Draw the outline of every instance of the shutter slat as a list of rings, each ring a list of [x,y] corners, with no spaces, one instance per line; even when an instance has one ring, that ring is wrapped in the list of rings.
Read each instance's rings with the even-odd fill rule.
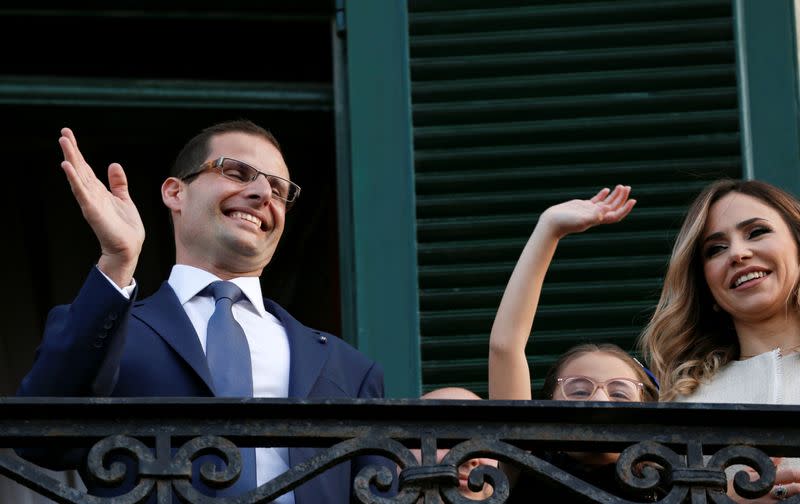
[[[562,96],[543,98],[526,98],[468,101],[454,101],[438,102],[416,105],[413,109],[415,123],[420,127],[432,125],[486,122],[495,122],[518,118],[522,115],[539,118],[576,117],[591,117],[613,113],[669,112],[704,110],[735,109],[738,105],[736,87],[681,90],[637,93],[625,93],[601,95]]]
[[[572,187],[548,188],[539,188],[534,184],[529,188],[523,190],[523,185],[519,184],[510,190],[497,190],[487,191],[478,186],[472,186],[469,192],[453,192],[445,194],[419,195],[418,205],[423,208],[429,208],[437,206],[445,207],[447,203],[471,207],[474,213],[475,205],[505,203],[525,208],[525,201],[534,199],[543,203],[547,206],[578,197],[590,197],[592,192],[596,192],[599,188],[595,186],[579,185]],[[657,184],[653,183],[637,185],[633,194],[641,199],[646,199],[653,207],[658,199],[674,201],[674,198],[689,191],[701,189],[705,184],[704,180],[691,182],[678,180]],[[479,220],[490,216],[478,215],[474,217]],[[450,215],[449,211],[441,215]],[[608,229],[608,227],[602,227],[598,229]],[[580,181],[583,185],[588,182]]]
[[[605,163],[592,163],[565,165],[520,166],[490,170],[452,170],[421,172],[416,175],[416,185],[418,197],[423,199],[428,194],[440,194],[444,191],[463,192],[480,187],[482,191],[516,189],[523,186],[528,186],[542,189],[549,188],[560,188],[565,176],[579,180],[590,175],[600,186],[604,184],[603,180],[614,182],[636,183],[647,183],[655,177],[671,177],[675,180],[686,179],[687,181],[712,178],[730,173],[740,165],[741,161],[739,156],[722,157]],[[642,188],[638,184],[634,193],[638,194]],[[576,193],[578,197],[585,195]]]
[[[412,0],[410,18],[412,38],[422,37],[427,33],[479,31],[489,24],[500,25],[509,29],[531,29],[544,26],[569,24],[574,26],[595,24],[598,19],[613,18],[619,22],[678,19],[723,16],[730,14],[729,0],[679,0],[656,2],[636,0],[630,1],[620,0],[574,4],[569,2],[531,6],[529,1],[515,2],[515,8],[484,8],[486,3],[449,2],[445,4],[439,0],[430,0],[423,2]],[[500,5],[495,0],[492,7]]]
[[[635,115],[562,119],[555,119],[543,121],[509,122],[460,125],[445,125],[416,128],[414,135],[415,147],[420,151],[436,148],[465,145],[485,145],[494,146],[507,144],[514,145],[526,143],[533,134],[540,141],[557,141],[565,139],[567,135],[585,135],[592,132],[594,138],[645,137],[670,133],[678,135],[718,132],[738,132],[738,109],[719,111],[677,112]],[[599,128],[603,133],[591,131]]]
[[[664,50],[672,53],[683,47],[690,56],[705,45],[710,48],[729,50],[733,34],[730,23],[723,19],[717,19],[675,23],[646,23],[622,27],[618,25],[591,28],[581,27],[518,32],[510,31],[461,35],[436,35],[415,38],[410,47],[416,56],[412,61],[412,70],[419,70],[418,65],[426,58],[446,58],[453,55],[453,63],[470,60],[478,64],[490,62],[492,52],[500,59],[509,58],[504,53],[519,53],[518,57],[525,56],[521,51],[533,51],[526,57],[531,59],[551,57],[559,52],[550,50],[554,44],[562,48],[566,46],[574,50],[562,55],[568,60],[578,62],[589,53],[596,52],[611,58],[620,58],[647,48],[657,52]],[[590,51],[600,40],[605,46],[615,45],[618,52],[613,49],[598,49]],[[659,47],[669,44],[666,48]]]
[[[559,244],[559,257],[578,257],[586,253],[587,247],[591,247],[593,254],[600,255],[610,255],[624,247],[626,251],[632,254],[651,254],[659,252],[674,239],[674,233],[670,231],[656,230],[621,233],[600,233],[592,235],[583,235],[569,236]],[[420,243],[418,256],[420,264],[470,262],[490,260],[515,260],[527,241],[527,238],[509,239],[475,239],[471,240],[451,241],[439,241],[431,243]]]
[[[598,326],[607,325],[623,325],[629,323],[639,315],[647,312],[653,305],[647,301],[638,302],[611,302],[605,303],[544,305],[539,308],[536,319],[536,329],[541,330],[566,328],[577,329],[581,328],[590,330]],[[420,320],[422,329],[426,334],[441,335],[480,328],[488,332],[496,314],[496,309],[480,309],[437,311],[429,311],[422,314]]]
[[[414,103],[422,103],[452,100],[480,99],[481,97],[504,98],[536,97],[574,95],[603,92],[622,93],[706,87],[728,87],[736,83],[736,70],[732,64],[706,65],[698,67],[685,66],[628,70],[617,70],[590,72],[571,72],[558,74],[512,77],[493,77],[457,80],[444,80],[412,83],[412,99]]]
[[[639,299],[652,296],[661,286],[661,278],[647,278],[627,281],[628,282],[589,281],[550,283],[543,288],[542,296],[549,301],[554,303],[579,302],[593,302],[600,298],[620,300],[629,299]],[[494,309],[498,305],[504,290],[495,286],[491,288],[449,288],[427,289],[420,292],[420,308],[433,311],[450,307],[459,309],[472,308],[487,308]]]
[[[742,160],[738,156],[685,159],[672,159],[649,161],[638,161],[619,163],[592,163],[565,165],[520,166],[490,170],[461,170],[431,171],[418,173],[416,178],[417,194],[436,193],[446,190],[474,189],[478,183],[483,190],[490,189],[517,188],[522,184],[543,188],[556,184],[565,177],[572,177],[613,178],[617,180],[634,180],[651,181],[653,176],[670,176],[678,178],[707,178],[709,174],[728,173],[737,168]]]
[[[631,255],[573,259],[561,258],[552,264],[548,272],[547,282],[579,280],[589,277],[623,281],[640,277],[643,272],[664,271],[668,258],[667,253],[637,256]],[[441,264],[420,265],[420,284],[426,288],[431,287],[485,285],[498,285],[504,289],[517,258],[515,257],[506,261],[493,261],[489,263]]]
[[[639,335],[636,329],[628,325],[598,329],[587,335],[586,331],[561,329],[555,331],[537,330],[529,346],[534,350],[543,348],[557,352],[565,350],[578,338],[584,337],[585,341],[598,343],[609,342],[619,343],[629,341]],[[471,349],[476,356],[483,352],[488,352],[488,345],[485,334],[455,334],[457,335],[430,336],[425,339],[422,345],[422,352],[427,360],[448,359],[456,352],[465,349]]]
[[[560,51],[539,52],[535,54],[521,53],[498,55],[452,57],[444,56],[436,58],[418,58],[411,61],[411,71],[415,79],[424,80],[463,78],[468,79],[472,78],[526,75],[534,73],[552,74],[562,72],[571,68],[579,67],[584,71],[610,70],[629,67],[639,67],[651,69],[679,64],[695,64],[728,62],[734,59],[733,42],[728,42],[685,44],[641,47],[622,49],[592,49],[571,51],[566,54]]]
[[[506,214],[487,217],[460,216],[456,217],[418,219],[418,239],[423,242],[465,239],[476,236],[491,238],[507,236],[519,236],[532,231],[538,219],[538,214]],[[646,230],[672,226],[682,218],[685,212],[681,209],[673,207],[649,207],[630,216],[628,229]],[[608,232],[601,228],[595,231],[599,233]]]
[[[486,166],[488,162],[495,167],[505,167],[531,163],[547,163],[559,160],[566,163],[573,162],[584,162],[600,158],[611,159],[619,159],[664,158],[666,150],[673,157],[692,157],[703,154],[720,155],[734,155],[739,153],[739,133],[711,133],[706,135],[688,135],[684,137],[657,137],[642,139],[632,139],[567,142],[552,144],[536,144],[496,147],[470,147],[435,149],[421,149],[415,151],[417,169],[422,171],[433,168],[438,169],[445,167],[460,168]]]

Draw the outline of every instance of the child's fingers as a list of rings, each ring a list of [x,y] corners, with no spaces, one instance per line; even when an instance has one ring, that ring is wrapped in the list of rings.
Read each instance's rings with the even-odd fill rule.
[[[593,197],[589,200],[593,203],[597,203],[603,201],[608,196],[610,192],[610,188],[603,188]]]

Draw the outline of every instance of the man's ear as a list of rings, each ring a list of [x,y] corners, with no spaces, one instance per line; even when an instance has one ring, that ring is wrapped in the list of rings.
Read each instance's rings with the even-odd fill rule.
[[[161,189],[162,201],[172,212],[180,212],[184,198],[185,183],[179,179],[174,177],[169,177],[162,184]]]

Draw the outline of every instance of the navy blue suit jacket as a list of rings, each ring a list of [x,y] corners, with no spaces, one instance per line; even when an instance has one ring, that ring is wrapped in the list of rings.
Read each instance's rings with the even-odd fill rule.
[[[25,396],[102,396],[125,397],[169,396],[214,396],[213,387],[205,357],[196,332],[171,287],[165,282],[155,294],[143,300],[131,302],[123,297],[95,267],[72,304],[56,307],[49,314],[42,343],[39,347],[33,367],[21,384],[18,394]],[[289,398],[383,398],[383,373],[380,366],[338,338],[304,326],[273,301],[265,299],[265,308],[281,322],[287,333],[290,347]],[[350,502],[351,481],[358,469],[358,460],[351,464],[339,464],[295,489],[296,504]],[[318,451],[310,448],[289,448],[290,466],[295,466],[313,456]]]

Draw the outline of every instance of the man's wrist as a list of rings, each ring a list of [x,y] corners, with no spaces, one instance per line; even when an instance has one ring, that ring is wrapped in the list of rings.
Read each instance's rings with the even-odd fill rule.
[[[127,299],[131,299],[136,286],[135,278],[134,280],[132,276],[126,286],[120,286],[114,279],[104,272],[98,263],[97,267],[98,271],[103,275],[116,290]]]
[[[130,285],[133,280],[133,276],[136,266],[136,260],[125,259],[120,257],[103,254],[98,261],[97,266],[100,271],[113,283],[120,289],[124,288]]]

